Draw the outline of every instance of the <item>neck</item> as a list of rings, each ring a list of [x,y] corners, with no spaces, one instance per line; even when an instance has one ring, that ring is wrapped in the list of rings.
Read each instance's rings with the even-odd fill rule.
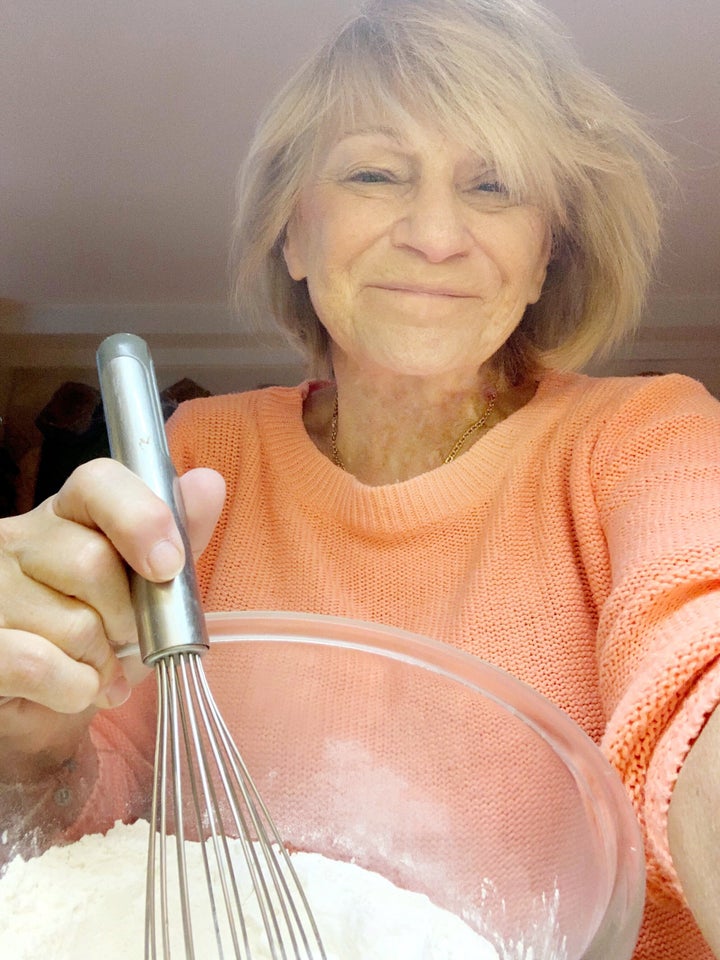
[[[373,486],[406,480],[439,467],[452,453],[452,460],[460,457],[492,427],[520,405],[514,392],[496,384],[492,372],[485,368],[439,378],[355,375],[344,363],[336,365],[336,387],[312,395],[313,409],[306,411],[305,421],[309,433],[323,453],[362,482]],[[333,417],[337,402],[337,420],[333,429]]]

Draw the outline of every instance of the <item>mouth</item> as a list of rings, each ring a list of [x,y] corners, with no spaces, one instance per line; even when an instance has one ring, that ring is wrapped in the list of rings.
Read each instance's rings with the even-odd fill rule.
[[[430,285],[399,282],[397,283],[384,283],[370,285],[374,288],[388,292],[428,297],[471,299],[472,295],[463,291],[449,287],[441,286],[436,287]]]

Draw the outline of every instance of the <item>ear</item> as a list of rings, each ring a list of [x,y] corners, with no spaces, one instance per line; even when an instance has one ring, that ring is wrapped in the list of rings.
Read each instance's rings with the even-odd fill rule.
[[[288,222],[285,231],[285,237],[282,249],[283,255],[289,275],[293,280],[298,281],[305,279],[307,273],[301,251],[303,245],[300,238],[301,230],[296,210]]]

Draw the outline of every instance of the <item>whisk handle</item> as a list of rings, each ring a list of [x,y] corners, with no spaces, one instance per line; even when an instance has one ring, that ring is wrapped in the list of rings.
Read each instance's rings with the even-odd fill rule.
[[[177,476],[169,454],[153,362],[146,341],[132,334],[120,333],[104,339],[97,352],[97,364],[106,423],[112,456],[139,476],[172,510],[185,546],[186,562],[180,574],[171,581],[160,584],[150,582],[135,573],[131,573],[131,585],[143,662],[150,664],[162,657],[182,651],[202,652],[210,645],[200,602],[191,550],[186,531],[184,508]]]

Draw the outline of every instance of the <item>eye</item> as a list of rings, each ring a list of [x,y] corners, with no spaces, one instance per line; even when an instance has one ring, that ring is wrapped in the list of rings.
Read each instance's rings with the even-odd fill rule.
[[[372,169],[364,169],[353,172],[348,178],[350,182],[366,184],[379,183],[388,183],[393,182],[393,178],[387,171]]]
[[[499,178],[494,170],[487,170],[469,182],[465,189],[468,202],[474,203],[484,209],[504,208],[517,202],[513,193],[503,180]]]
[[[484,179],[474,185],[474,189],[479,192],[494,193],[496,194],[507,195],[508,191],[506,186],[498,180],[492,179]]]

